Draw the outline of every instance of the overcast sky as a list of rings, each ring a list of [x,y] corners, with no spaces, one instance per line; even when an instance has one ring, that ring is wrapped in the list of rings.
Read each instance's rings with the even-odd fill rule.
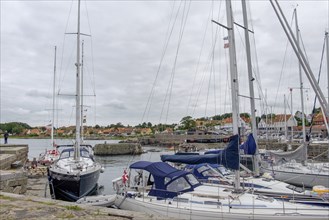
[[[224,49],[226,30],[211,22],[212,19],[226,25],[225,1],[107,1],[82,1],[81,3],[81,32],[91,36],[83,36],[84,44],[84,102],[86,111],[87,125],[108,125],[120,122],[126,125],[136,125],[145,121],[155,123],[177,123],[185,116],[189,115],[195,118],[231,112],[229,76],[228,67],[228,49]],[[56,80],[57,115],[56,126],[75,124],[74,96],[75,89],[76,35],[67,33],[77,33],[77,1],[34,1],[27,0],[17,1],[1,0],[1,47],[1,82],[0,123],[17,121],[27,123],[32,126],[48,125],[51,119],[53,78],[54,72],[54,46],[57,45]],[[256,97],[260,97],[259,87],[266,94],[269,112],[284,113],[284,94],[290,100],[289,88],[299,88],[299,80],[297,59],[290,45],[268,0],[258,0],[249,2],[249,26],[255,33],[251,34],[254,74],[257,78],[255,86]],[[314,75],[318,75],[325,31],[328,30],[329,16],[329,4],[327,0],[313,1],[279,1],[288,21],[292,21],[293,10],[298,4],[298,19],[302,40]],[[249,96],[246,67],[246,57],[244,49],[244,31],[236,25],[235,29],[240,89],[240,95]],[[314,93],[304,74],[303,78],[305,90],[305,105],[306,113],[310,113],[314,98]],[[327,84],[327,65],[325,61],[322,68],[320,85],[324,94],[328,97]],[[240,1],[233,1],[233,9],[236,23],[243,24]],[[293,111],[301,109],[299,90],[294,89],[292,93],[293,99]],[[250,112],[249,99],[240,97],[240,112]],[[256,101],[257,115],[263,114],[262,101]]]

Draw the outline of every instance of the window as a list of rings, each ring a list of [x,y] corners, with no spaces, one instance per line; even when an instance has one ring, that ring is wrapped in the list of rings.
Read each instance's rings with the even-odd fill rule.
[[[221,176],[221,175],[218,171],[209,169],[209,170],[204,171],[202,174],[203,176],[207,176],[212,177]]]
[[[175,180],[171,183],[168,185],[167,190],[170,191],[175,192],[179,192],[190,188],[191,187],[189,183],[186,181],[184,177],[181,177]]]
[[[72,152],[73,155],[73,151],[64,151],[60,154],[62,155],[60,157],[61,159],[65,158],[69,158],[70,157],[70,153]]]
[[[202,173],[203,171],[208,169],[208,167],[204,166],[199,167],[197,170],[199,173]]]
[[[165,177],[164,184],[168,184],[166,183],[170,182],[171,178],[167,177]]]
[[[81,150],[80,152],[80,156],[83,157],[89,157],[89,152],[86,150]]]
[[[190,174],[189,174],[186,176],[191,185],[193,186],[200,183],[199,182],[197,179],[196,179],[194,175]]]

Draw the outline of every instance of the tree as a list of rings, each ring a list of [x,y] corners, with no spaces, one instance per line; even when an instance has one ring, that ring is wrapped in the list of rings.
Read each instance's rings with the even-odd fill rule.
[[[214,120],[221,120],[222,118],[222,116],[220,115],[216,115],[211,118]]]
[[[240,117],[249,118],[250,118],[250,114],[248,113],[240,113]]]
[[[9,133],[15,134],[19,134],[25,129],[31,129],[31,125],[30,127],[28,124],[20,122],[10,122],[8,123],[0,124],[0,129],[3,131],[7,131]]]
[[[186,116],[182,118],[180,122],[182,126],[181,125],[181,129],[185,129],[187,130],[192,128],[196,126],[196,123],[191,116]]]
[[[115,128],[121,128],[125,126],[120,122],[118,122],[115,126]]]
[[[222,115],[222,119],[231,118],[232,117],[232,113],[226,113]]]

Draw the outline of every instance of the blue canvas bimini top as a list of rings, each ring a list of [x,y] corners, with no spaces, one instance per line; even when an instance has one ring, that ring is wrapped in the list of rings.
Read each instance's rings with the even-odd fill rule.
[[[159,199],[176,197],[180,193],[182,193],[195,190],[193,189],[201,184],[194,176],[194,175],[186,171],[176,169],[168,164],[163,162],[138,161],[130,165],[130,169],[138,169],[147,171],[153,176],[154,182],[153,186],[149,193],[150,196],[155,196]]]

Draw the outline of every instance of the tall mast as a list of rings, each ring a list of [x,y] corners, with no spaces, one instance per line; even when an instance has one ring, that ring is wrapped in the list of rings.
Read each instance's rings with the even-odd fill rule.
[[[250,45],[248,21],[246,6],[246,1],[242,0],[241,2],[242,4],[242,8],[244,24],[245,40],[247,58],[248,74],[249,85],[250,99],[251,113],[252,131],[256,144],[256,150],[255,155],[253,160],[254,162],[254,172],[256,176],[259,176],[259,171],[258,158],[257,160],[258,154],[258,148],[257,139],[258,141],[257,135],[256,118],[255,111],[256,113],[255,105],[255,101],[254,88],[253,83],[254,79],[252,75],[252,66],[250,49]]]
[[[328,80],[328,86],[327,84],[328,88],[328,104],[329,102],[329,28],[328,30],[325,34],[326,38],[327,54],[327,66],[328,78],[327,76]]]
[[[52,125],[51,130],[51,144],[54,148],[55,145],[54,140],[54,128],[55,112],[55,94],[56,78],[56,52],[57,48],[55,45],[54,65],[53,84],[53,92],[52,96],[53,94],[52,107],[52,120],[51,127]]]
[[[81,142],[83,142],[84,126],[83,127],[84,119],[84,113],[83,92],[84,83],[83,82],[84,77],[83,73],[83,69],[84,65],[83,67],[84,51],[84,42],[82,39],[82,51],[81,68],[81,117],[80,115],[81,123]]]
[[[227,24],[228,29],[229,47],[230,63],[231,83],[232,105],[232,109],[233,131],[233,135],[239,135],[238,126],[239,115],[239,111],[238,106],[239,108],[238,91],[238,87],[239,89],[238,82],[237,68],[235,43],[234,30],[233,22],[232,7],[231,0],[226,0]],[[238,190],[240,185],[240,173],[239,169],[235,171],[235,189]]]
[[[286,107],[287,101],[286,102],[286,97],[284,94],[284,115],[285,129],[285,138],[287,141],[288,135],[287,120],[286,108],[287,106]]]
[[[302,121],[303,139],[303,143],[307,142],[306,141],[306,134],[305,123],[304,108],[304,104],[303,87],[303,83],[301,67],[300,61],[298,61],[299,71],[300,85],[301,103],[302,117]],[[297,9],[296,8],[294,9],[295,13],[296,31],[296,36],[297,44],[298,46],[300,41],[299,38],[300,34],[299,33],[300,31],[298,25],[297,13]]]
[[[81,119],[80,117],[81,111],[81,107],[80,103],[81,99],[80,88],[80,0],[78,2],[78,13],[77,32],[77,55],[76,60],[77,58],[76,65],[76,138],[75,149],[74,158],[75,160],[79,160],[80,158],[80,145],[81,141],[80,136]]]
[[[291,128],[291,143],[293,140],[293,127],[294,123],[293,125],[294,119],[293,110],[293,106],[292,91],[294,89],[290,88],[290,95],[291,101],[290,99],[291,103],[291,107],[290,105],[291,109],[291,117],[292,121]]]
[[[270,0],[270,2],[275,12],[284,31],[295,53],[298,58],[303,69],[314,91],[325,114],[327,117],[329,114],[328,103],[322,92],[322,91],[317,82],[307,60],[300,47],[297,43],[297,41],[290,27],[289,26],[287,19],[285,17],[277,0]]]

